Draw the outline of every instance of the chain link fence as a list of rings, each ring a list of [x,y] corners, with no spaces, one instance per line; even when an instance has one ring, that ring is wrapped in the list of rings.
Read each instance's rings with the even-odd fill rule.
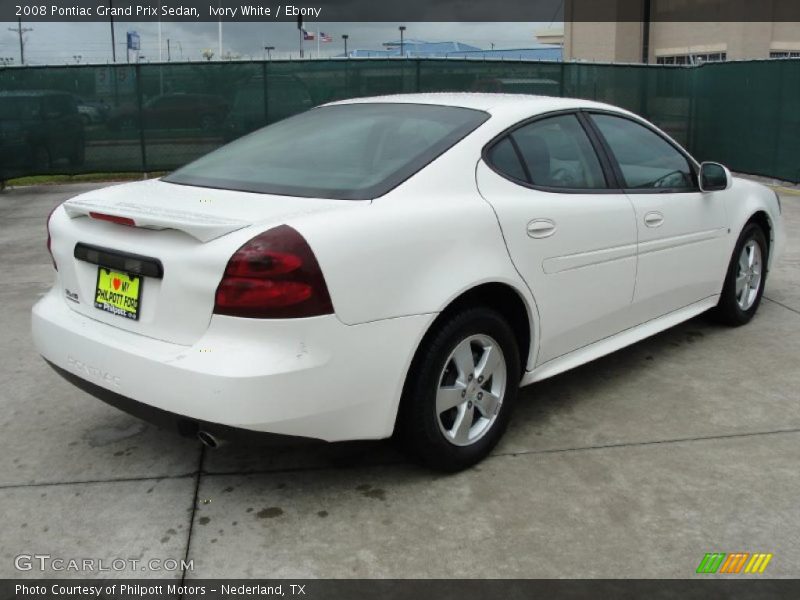
[[[535,94],[595,99],[627,108],[648,118],[688,148],[700,160],[717,160],[738,171],[800,183],[800,59],[714,63],[691,67],[438,59],[336,59],[328,60],[48,66],[0,68],[0,180],[30,175],[169,171],[247,132],[325,102],[353,97],[412,92],[465,91]]]

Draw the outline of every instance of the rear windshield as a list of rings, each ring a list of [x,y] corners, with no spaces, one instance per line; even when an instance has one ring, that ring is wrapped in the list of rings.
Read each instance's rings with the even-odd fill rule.
[[[488,119],[489,115],[481,111],[456,107],[397,103],[365,103],[321,107],[276,123],[233,142],[195,161],[165,177],[165,181],[179,184],[272,194],[340,199],[369,199],[381,196],[422,168]]]

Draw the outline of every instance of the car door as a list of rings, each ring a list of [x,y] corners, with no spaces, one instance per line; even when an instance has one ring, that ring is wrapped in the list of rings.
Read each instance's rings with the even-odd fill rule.
[[[640,322],[658,317],[719,293],[727,264],[727,220],[723,201],[719,192],[704,193],[699,190],[694,162],[682,149],[649,125],[624,115],[597,112],[590,117],[607,148],[618,178],[634,206],[638,231],[638,271],[632,311]]]
[[[513,263],[532,291],[539,314],[539,348],[537,365],[614,334],[630,326],[628,310],[633,296],[636,268],[636,224],[630,198],[620,190],[613,188],[606,156],[598,153],[599,144],[579,112],[547,114],[523,123],[490,143],[477,170],[478,187],[484,198],[494,207]]]

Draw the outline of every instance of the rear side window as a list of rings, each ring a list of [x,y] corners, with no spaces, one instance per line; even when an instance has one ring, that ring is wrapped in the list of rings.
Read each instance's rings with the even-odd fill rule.
[[[695,188],[693,171],[684,155],[658,134],[646,127],[626,118],[603,114],[595,114],[591,117],[604,137],[618,163],[625,181],[625,187],[631,189],[683,189],[690,190]]]
[[[575,115],[568,114],[540,119],[517,129],[491,148],[487,158],[494,168],[505,175],[518,179],[526,180],[536,186],[570,189],[606,189],[607,183],[600,162],[586,133]]]
[[[510,177],[524,181],[528,180],[526,173],[521,163],[517,152],[509,138],[505,137],[499,142],[493,145],[488,154],[488,160],[497,170]]]
[[[276,123],[233,142],[167,176],[166,181],[180,184],[283,195],[340,199],[371,199],[382,195],[411,176],[487,120],[489,115],[483,111],[447,106],[397,103],[357,103],[321,107]]]

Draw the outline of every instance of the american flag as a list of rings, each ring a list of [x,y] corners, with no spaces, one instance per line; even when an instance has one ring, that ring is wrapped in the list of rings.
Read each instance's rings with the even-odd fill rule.
[[[332,42],[332,36],[329,35],[323,32],[320,32],[320,41],[324,43],[328,42]]]
[[[305,41],[311,41],[315,39],[315,35],[313,32],[309,32],[304,29],[302,29],[303,39]]]

